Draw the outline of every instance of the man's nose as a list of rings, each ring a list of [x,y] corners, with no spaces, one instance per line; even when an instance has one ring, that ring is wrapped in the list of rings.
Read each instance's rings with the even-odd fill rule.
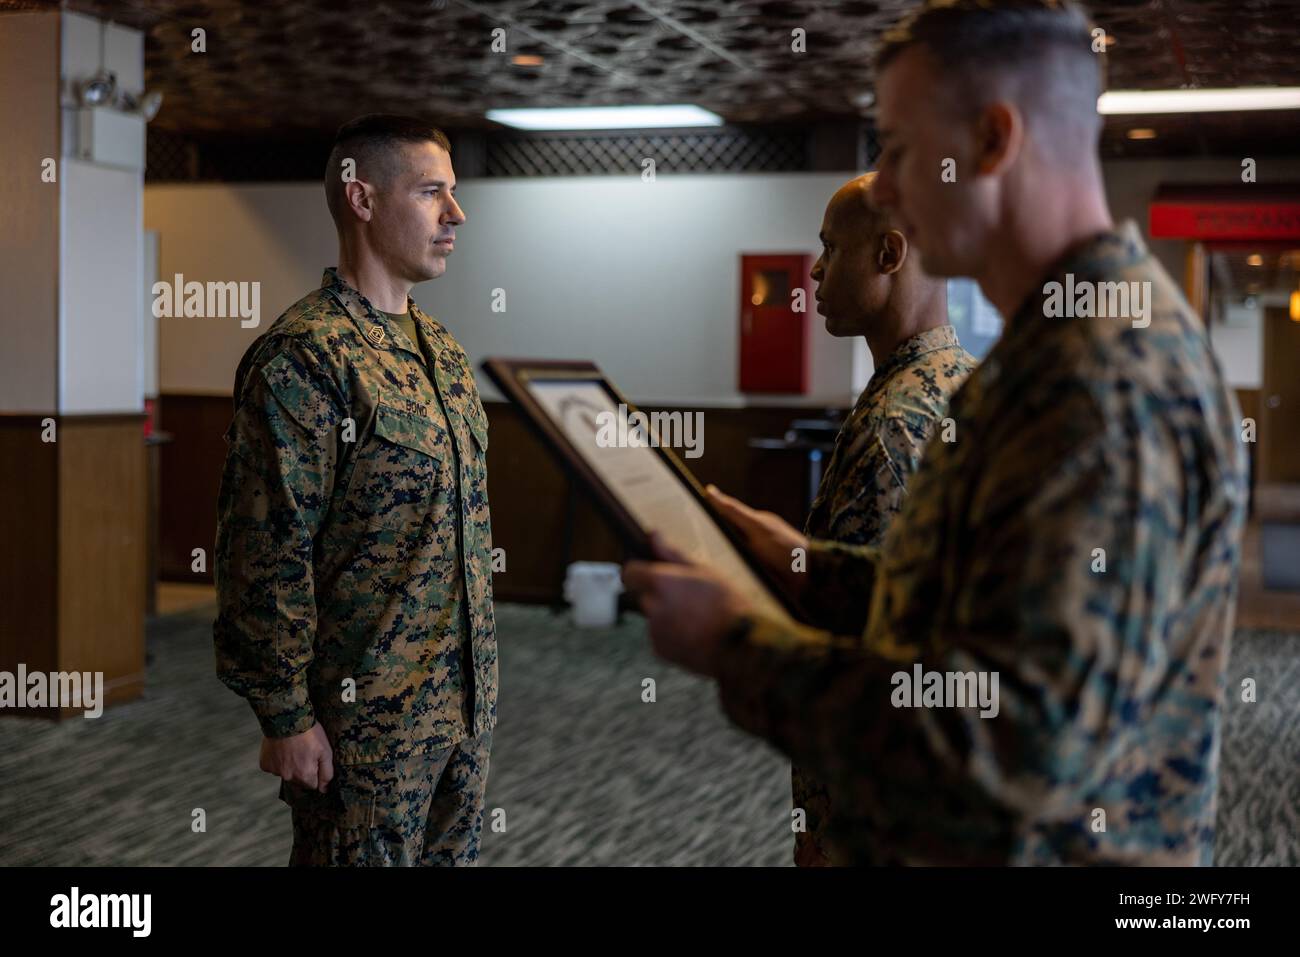
[[[467,217],[463,209],[453,195],[451,198],[451,204],[447,214],[444,218],[447,221],[456,225],[463,225],[466,221]]]

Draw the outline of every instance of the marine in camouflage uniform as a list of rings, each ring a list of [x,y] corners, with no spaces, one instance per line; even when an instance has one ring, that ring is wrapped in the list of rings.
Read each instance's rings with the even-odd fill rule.
[[[807,606],[823,612],[820,629],[744,617],[717,651],[722,704],[733,720],[825,778],[836,799],[835,842],[857,863],[960,864],[1209,864],[1212,860],[1224,666],[1230,641],[1247,486],[1237,404],[1222,378],[1204,327],[1129,222],[1078,245],[1056,264],[1008,323],[999,342],[950,401],[957,441],[931,443],[882,548],[816,543],[809,549]],[[998,713],[985,719],[976,708],[894,707],[895,672],[912,672],[914,662],[933,672],[997,672]],[[1046,282],[1065,281],[1151,283],[1150,326],[1121,318],[1048,318]]]
[[[803,531],[811,538],[856,545],[879,546],[894,516],[900,511],[906,495],[906,483],[919,466],[924,449],[945,414],[949,398],[975,366],[975,360],[962,348],[952,327],[946,324],[925,330],[903,341],[879,366],[843,424]],[[824,784],[798,765],[792,766],[793,807],[804,809],[806,830],[796,832],[795,861],[802,865],[822,866],[837,861],[826,832],[831,800]]]
[[[329,269],[320,288],[291,307],[248,349],[235,376],[235,415],[226,435],[229,448],[220,491],[216,564],[219,612],[214,631],[219,678],[249,701],[267,738],[290,737],[321,723],[333,748],[336,775],[325,794],[283,782],[280,796],[293,808],[293,863],[367,864],[468,863],[477,859],[491,733],[496,723],[497,661],[492,600],[491,541],[486,480],[487,421],[465,353],[448,332],[407,298],[419,342]]]

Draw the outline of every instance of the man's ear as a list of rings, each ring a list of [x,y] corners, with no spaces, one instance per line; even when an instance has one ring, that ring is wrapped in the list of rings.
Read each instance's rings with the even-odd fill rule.
[[[880,250],[878,256],[878,264],[881,274],[888,275],[896,272],[901,269],[908,253],[908,244],[904,235],[899,230],[889,229],[882,234],[880,240]]]
[[[364,222],[369,222],[373,214],[373,205],[374,191],[371,185],[362,181],[353,179],[344,184],[346,205],[357,218]]]
[[[975,168],[980,175],[995,175],[1005,170],[1017,157],[1023,144],[1024,132],[1024,116],[1017,107],[1005,101],[995,101],[984,108],[976,124],[975,139],[976,156]]]

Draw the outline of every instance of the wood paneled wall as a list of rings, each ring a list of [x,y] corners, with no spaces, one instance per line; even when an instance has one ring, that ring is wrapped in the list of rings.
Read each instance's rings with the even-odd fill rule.
[[[43,415],[4,415],[0,417],[0,495],[14,507],[5,509],[4,548],[0,550],[0,670],[15,672],[20,662],[32,671],[103,672],[106,705],[138,696],[144,687],[144,619],[146,568],[146,460],[142,415],[54,416],[56,441],[42,442]],[[70,708],[64,716],[79,716],[81,712]]]
[[[58,669],[57,643],[48,639],[57,631],[58,560],[58,444],[42,442],[42,417],[29,415],[0,415],[0,490],[11,506],[1,510],[0,547],[0,670],[13,672],[20,661],[30,670],[49,671]]]
[[[506,572],[495,575],[495,593],[500,600],[546,603],[561,601],[561,585],[568,560],[619,561],[624,557],[620,541],[580,487],[573,487],[562,470],[509,402],[485,403],[490,422],[489,487],[495,545],[506,550]],[[216,499],[225,452],[224,433],[233,411],[228,397],[167,395],[160,400],[160,427],[175,439],[163,448],[160,530],[161,578],[178,581],[211,581],[211,550],[215,535]],[[702,482],[711,482],[757,507],[774,511],[800,526],[806,510],[807,459],[801,454],[750,449],[750,438],[781,436],[792,419],[808,417],[817,410],[791,407],[704,408],[704,456],[686,462]],[[1236,390],[1244,415],[1258,415],[1259,390]],[[191,552],[194,547],[208,548],[208,574],[191,572]],[[572,511],[571,538],[566,545],[566,516]]]
[[[106,704],[136,697],[142,692],[145,678],[144,615],[146,580],[146,536],[147,458],[143,435],[143,416],[64,418],[59,435],[58,595],[60,666],[65,669],[104,672]]]
[[[506,572],[495,575],[494,588],[500,600],[559,602],[567,563],[579,560],[620,561],[626,558],[620,540],[580,484],[572,483],[514,407],[506,403],[488,403],[487,408],[490,423],[489,482],[494,545],[505,549]],[[801,526],[807,498],[807,458],[801,453],[749,449],[749,438],[782,436],[792,419],[808,416],[809,410],[770,408],[722,409],[682,409],[685,413],[703,412],[704,455],[684,461],[702,483],[710,482],[760,508],[772,510]],[[565,539],[566,515],[572,511],[571,539]]]
[[[579,487],[572,486],[565,473],[508,402],[488,402],[486,407],[490,423],[489,478],[494,544],[505,549],[506,571],[495,576],[495,592],[500,601],[559,602],[566,563],[577,560],[621,560],[622,546],[607,522]],[[233,414],[229,397],[166,395],[160,398],[160,429],[174,438],[161,452],[160,574],[165,580],[212,581],[211,550],[215,535],[216,502],[225,450],[224,433]],[[781,436],[793,418],[809,416],[811,410],[794,408],[703,409],[704,455],[685,461],[702,482],[712,482],[758,507],[773,510],[800,525],[806,505],[807,459],[801,454],[749,449],[749,438]],[[208,548],[209,561],[207,574],[191,572],[191,551],[196,547]],[[572,530],[566,549],[566,525]]]
[[[233,400],[229,397],[167,394],[157,401],[158,430],[170,436],[170,441],[159,447],[159,534],[158,551],[159,575],[162,580],[211,583],[218,493],[226,450],[224,435],[233,415]],[[204,548],[207,557],[206,572],[197,574],[192,571],[194,548]]]

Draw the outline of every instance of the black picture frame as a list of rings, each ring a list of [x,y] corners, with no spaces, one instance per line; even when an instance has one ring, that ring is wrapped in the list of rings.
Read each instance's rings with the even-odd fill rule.
[[[530,429],[554,455],[569,476],[578,480],[589,490],[602,513],[609,519],[630,553],[638,557],[653,558],[647,533],[587,462],[528,389],[528,382],[538,379],[598,384],[616,404],[625,405],[629,415],[639,410],[613,384],[594,362],[586,360],[526,359],[489,356],[480,366],[498,388],[522,413]],[[671,472],[686,488],[778,604],[796,621],[806,620],[797,600],[754,554],[743,537],[715,509],[700,483],[672,449],[657,444],[646,447],[661,458]]]

